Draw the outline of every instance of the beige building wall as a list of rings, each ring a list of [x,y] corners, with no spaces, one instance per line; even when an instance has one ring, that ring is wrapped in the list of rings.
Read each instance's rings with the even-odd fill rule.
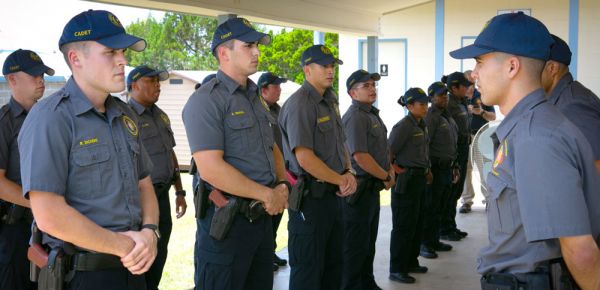
[[[435,1],[385,15],[381,19],[381,39],[387,39],[402,38],[407,40],[407,88],[414,87],[420,87],[426,90],[431,83],[435,81]],[[398,92],[398,97],[405,92]]]
[[[599,30],[600,24],[600,1],[596,0],[580,0],[579,20],[579,37],[578,58],[579,56],[577,75],[577,79],[597,95],[600,95],[600,34]]]

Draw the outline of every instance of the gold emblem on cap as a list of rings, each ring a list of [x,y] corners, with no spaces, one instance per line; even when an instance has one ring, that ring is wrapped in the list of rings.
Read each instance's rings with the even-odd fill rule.
[[[221,36],[221,39],[225,39],[231,36],[232,34],[232,32],[229,32]]]
[[[480,30],[480,34],[482,32],[487,28],[491,21],[491,19],[487,21],[484,25],[481,31]]]
[[[120,27],[122,28],[123,26],[122,25],[116,16],[111,13],[109,13],[108,16],[110,22],[116,26]]]
[[[325,46],[321,46],[321,50],[324,54],[329,55],[331,55],[332,54],[330,50],[330,49]]]
[[[418,90],[421,94],[425,94],[425,93],[420,87]]]
[[[34,52],[31,52],[30,54],[30,58],[35,61],[38,62],[42,61],[41,60],[39,56]]]
[[[246,19],[242,19],[243,24],[251,28],[253,28],[250,22]]]
[[[19,65],[14,65],[16,66],[11,66],[10,65],[9,70],[14,71],[18,70],[20,67]]]
[[[169,117],[165,114],[163,112],[160,116],[164,123],[168,125],[172,124],[170,122],[170,121]]]
[[[129,133],[133,136],[137,136],[138,134],[138,130],[137,126],[133,120],[127,116],[123,116],[122,118],[123,122]]]

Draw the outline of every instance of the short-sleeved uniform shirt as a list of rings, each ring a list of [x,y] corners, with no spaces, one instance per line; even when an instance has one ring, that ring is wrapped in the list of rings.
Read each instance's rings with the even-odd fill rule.
[[[449,93],[449,100],[447,108],[458,127],[458,143],[463,146],[467,145],[469,140],[471,136],[470,121],[470,117],[468,111],[466,100],[465,98],[460,98]]]
[[[388,170],[390,166],[389,157],[389,148],[387,144],[387,128],[379,116],[379,111],[376,107],[353,100],[351,105],[342,118],[346,135],[346,145],[351,156],[358,152],[367,153],[374,159],[381,168]],[[352,157],[352,166],[360,177],[369,174],[359,166]]]
[[[276,180],[273,147],[274,142],[272,129],[270,125],[275,122],[272,118],[265,104],[259,96],[257,86],[248,78],[246,89],[219,70],[216,78],[203,85],[191,95],[183,110],[183,119],[192,153],[205,150],[220,150],[224,152],[223,159],[247,177],[254,181],[263,185],[270,185]]]
[[[112,231],[138,230],[142,222],[142,214],[140,200],[139,181],[151,174],[152,164],[139,138],[139,124],[136,115],[126,103],[109,95],[105,102],[105,113],[98,112],[71,77],[62,89],[39,102],[32,109],[23,125],[18,139],[21,158],[22,186],[26,198],[30,191],[40,191],[51,192],[64,197],[67,203],[96,224]],[[60,246],[60,242],[45,236],[43,241],[52,247]]]
[[[483,104],[481,100],[481,96],[479,92],[480,91],[475,90],[473,94],[473,96],[470,101],[470,104],[474,106],[478,106],[483,110],[487,112],[495,113],[495,110],[493,106],[488,106]],[[484,125],[489,122],[481,116],[480,115],[472,114],[471,122],[470,125],[471,129],[471,133],[474,134]]]
[[[173,149],[176,144],[168,115],[157,106],[153,105],[147,108],[137,102],[132,97],[128,103],[138,115],[141,126],[140,137],[145,148],[149,155],[154,166],[151,175],[151,179],[154,184],[161,183],[171,183],[173,179],[175,166],[173,159]]]
[[[582,133],[564,116],[546,100],[542,89],[538,89],[525,97],[515,106],[498,127],[492,137],[497,148],[493,167],[487,178],[487,186],[489,194],[487,210],[489,237],[489,245],[481,250],[478,260],[478,272],[484,274],[491,272],[524,273],[534,271],[539,263],[561,256],[558,237],[585,235],[591,234],[598,244],[600,235],[600,179],[592,159],[592,149]]]
[[[573,81],[572,74],[568,73],[562,77],[553,90],[549,98],[549,102],[554,105],[574,124],[575,124],[588,140],[593,150],[595,160],[600,160],[600,99],[591,91],[577,81]]]
[[[394,156],[395,164],[407,168],[430,168],[429,153],[429,146],[428,148],[429,139],[427,127],[423,119],[417,121],[410,112],[393,127],[389,137],[388,142],[392,156]]]
[[[427,125],[429,137],[429,153],[431,157],[447,160],[455,160],[457,156],[457,148],[458,128],[454,120],[446,109],[441,109],[435,106],[431,106],[425,119]]]
[[[285,159],[290,171],[297,175],[304,173],[299,164],[294,153],[295,149],[299,147],[305,147],[312,150],[318,158],[322,160],[329,168],[339,173],[343,172],[346,167],[346,153],[344,145],[345,139],[342,122],[339,112],[337,96],[331,89],[327,89],[322,97],[311,84],[305,81],[301,87],[289,98],[283,106],[279,118],[279,123],[282,133]]]
[[[17,138],[22,125],[27,115],[27,113],[15,99],[11,98],[8,104],[4,105],[0,110],[0,169],[6,170],[5,175],[7,179],[20,185],[21,183],[20,162]]]

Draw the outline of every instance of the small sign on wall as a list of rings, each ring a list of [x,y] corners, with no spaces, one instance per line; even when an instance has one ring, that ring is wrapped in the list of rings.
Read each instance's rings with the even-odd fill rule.
[[[388,64],[380,64],[380,70],[379,74],[382,76],[388,76]]]

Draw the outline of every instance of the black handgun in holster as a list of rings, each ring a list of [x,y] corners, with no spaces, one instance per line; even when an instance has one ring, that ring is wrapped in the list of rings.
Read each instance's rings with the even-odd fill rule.
[[[219,241],[224,239],[227,235],[238,211],[240,204],[238,198],[233,197],[227,198],[219,189],[213,189],[208,196],[208,198],[215,206],[215,211],[212,218],[209,234],[210,236]]]
[[[194,216],[198,219],[202,219],[206,216],[206,212],[208,208],[209,203],[208,198],[209,193],[206,186],[206,182],[199,178],[198,183],[194,189],[194,204],[196,215]]]
[[[0,219],[3,224],[12,225],[26,216],[27,212],[29,209],[18,205],[6,202],[4,202],[2,213],[0,217]]]
[[[297,179],[296,183],[292,186],[291,191],[288,196],[288,210],[299,212],[301,210],[303,198],[308,192],[307,181],[308,175],[300,175]]]
[[[69,268],[68,257],[70,256],[65,256],[61,248],[51,250],[48,256],[48,262],[46,266],[41,269],[38,279],[38,290],[61,290],[64,288],[66,280],[65,279],[67,272]]]

